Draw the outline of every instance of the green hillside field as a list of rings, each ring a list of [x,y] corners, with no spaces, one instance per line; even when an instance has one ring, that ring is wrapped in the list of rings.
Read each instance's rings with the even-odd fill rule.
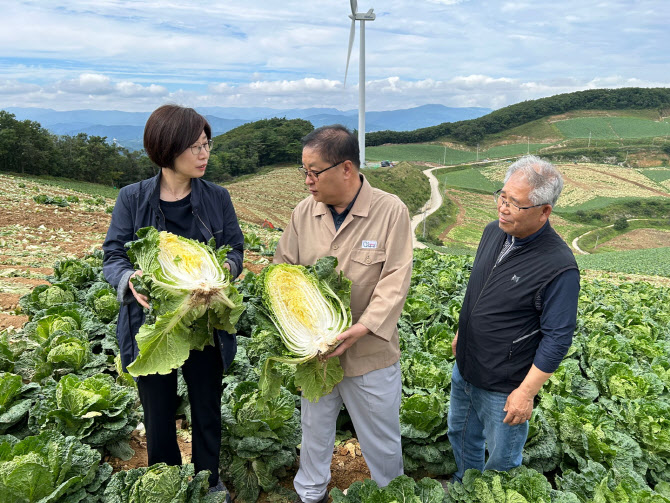
[[[587,138],[591,137],[597,139],[640,138],[662,137],[670,134],[670,121],[655,121],[638,118],[622,117],[584,117],[558,121],[554,123],[565,138]]]
[[[611,252],[588,255],[577,255],[577,261],[580,268],[587,269],[601,270],[615,273],[630,274],[640,274],[666,277],[670,277],[670,247],[665,247],[661,248],[656,248],[639,250]]]
[[[436,143],[424,144],[408,144],[386,145],[366,148],[366,160],[371,161],[391,160],[396,161],[423,162],[448,165],[479,161],[487,159],[513,157],[522,156],[529,152],[533,154],[537,153],[544,147],[550,145],[545,143],[524,143],[493,146],[487,149],[481,147],[478,153],[476,148],[468,147],[461,149],[450,148]]]
[[[484,175],[481,169],[471,167],[466,169],[452,170],[448,169],[442,170],[438,170],[435,174],[440,184],[446,187],[451,187],[489,194],[500,188],[501,184],[496,184]]]

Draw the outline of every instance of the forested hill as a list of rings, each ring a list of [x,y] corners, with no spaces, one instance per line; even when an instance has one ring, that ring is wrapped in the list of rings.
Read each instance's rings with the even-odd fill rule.
[[[302,148],[300,139],[315,128],[310,122],[302,119],[273,118],[260,120],[242,125],[214,138],[213,147],[208,168],[208,177],[216,181],[226,181],[241,175],[257,173],[261,167],[281,163],[292,163],[297,166],[300,162]]]
[[[0,172],[20,173],[26,175],[51,176],[121,187],[149,177],[156,173],[157,169],[142,151],[130,152],[124,148],[107,142],[107,138],[83,133],[73,136],[52,134],[37,122],[28,120],[18,121],[13,114],[0,110]],[[241,175],[256,173],[264,166],[280,163],[297,165],[300,159],[301,147],[300,139],[314,129],[310,122],[299,119],[274,118],[245,124],[214,138],[214,144],[205,179],[216,182],[225,182]]]
[[[382,131],[366,134],[366,146],[374,146],[389,143],[417,143],[431,141],[443,137],[448,137],[456,141],[472,144],[479,142],[488,135],[500,132],[547,116],[560,114],[576,110],[658,109],[660,114],[667,115],[670,108],[670,88],[622,88],[620,89],[598,89],[562,94],[535,100],[526,101],[502,108],[480,118],[437,125],[406,132]]]

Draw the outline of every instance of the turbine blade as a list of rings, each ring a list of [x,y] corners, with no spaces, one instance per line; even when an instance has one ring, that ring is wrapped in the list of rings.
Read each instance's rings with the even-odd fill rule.
[[[351,10],[353,15],[355,16],[357,11],[357,0],[350,0]]]
[[[352,16],[352,22],[350,31],[348,51],[347,57],[347,61],[345,69],[345,74],[343,87],[347,86],[346,85],[346,81],[348,72],[348,67],[352,50],[355,34],[355,20]],[[352,0],[353,3],[356,0]]]

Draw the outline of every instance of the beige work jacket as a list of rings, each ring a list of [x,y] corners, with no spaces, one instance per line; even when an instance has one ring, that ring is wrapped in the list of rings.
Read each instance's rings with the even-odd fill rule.
[[[408,292],[411,276],[413,256],[410,219],[407,208],[398,197],[372,187],[363,176],[363,183],[356,201],[336,233],[332,215],[326,204],[316,201],[310,196],[298,204],[292,214],[291,219],[278,244],[274,259],[275,263],[312,265],[320,258],[330,255],[337,257],[338,267],[352,282],[351,307],[353,323],[361,323],[372,332],[360,339],[341,356],[340,360],[346,376],[356,376],[391,365],[398,361],[400,355],[397,325]]]

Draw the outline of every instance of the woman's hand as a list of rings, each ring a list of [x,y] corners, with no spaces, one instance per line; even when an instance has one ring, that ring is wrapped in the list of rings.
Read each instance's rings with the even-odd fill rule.
[[[138,293],[135,289],[131,281],[134,277],[143,275],[143,271],[137,270],[130,276],[129,281],[129,287],[133,295],[137,301],[141,306],[150,310],[150,306],[148,302],[148,297],[144,295]]]

